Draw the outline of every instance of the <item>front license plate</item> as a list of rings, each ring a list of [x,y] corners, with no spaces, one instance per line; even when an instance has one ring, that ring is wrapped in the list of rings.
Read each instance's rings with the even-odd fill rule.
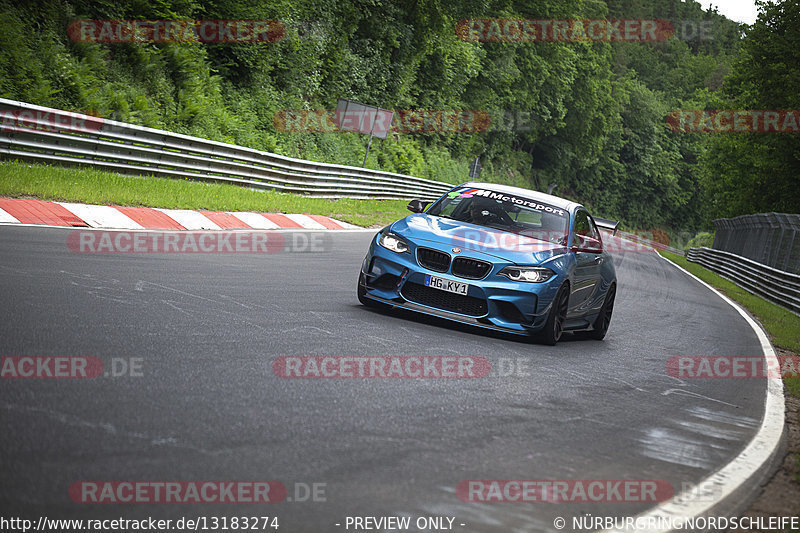
[[[461,283],[454,281],[434,276],[426,275],[425,280],[425,285],[431,287],[445,291],[466,296],[469,285],[465,283]]]

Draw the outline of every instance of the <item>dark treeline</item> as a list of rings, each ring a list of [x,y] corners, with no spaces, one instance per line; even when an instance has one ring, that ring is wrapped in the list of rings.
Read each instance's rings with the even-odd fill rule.
[[[481,132],[399,133],[373,142],[367,166],[453,182],[466,180],[468,163],[478,155],[484,167],[481,179],[547,190],[586,204],[599,214],[623,219],[628,227],[693,230],[708,226],[713,218],[762,211],[797,211],[800,204],[798,133],[686,133],[669,130],[666,116],[678,109],[800,109],[800,8],[795,0],[762,6],[759,21],[748,29],[691,0],[547,0],[527,1],[289,0],[265,2],[238,0],[59,0],[18,2],[0,1],[0,96],[210,138],[292,156],[360,166],[366,146],[366,136],[353,133],[288,133],[277,130],[273,118],[282,110],[333,109],[340,97],[397,110],[478,110],[490,114],[491,126]],[[101,44],[71,40],[66,29],[74,19],[240,19],[280,21],[287,31],[280,41],[268,43],[131,43]],[[473,42],[456,31],[460,20],[489,18],[540,19],[668,19],[676,32],[670,39],[653,42]]]

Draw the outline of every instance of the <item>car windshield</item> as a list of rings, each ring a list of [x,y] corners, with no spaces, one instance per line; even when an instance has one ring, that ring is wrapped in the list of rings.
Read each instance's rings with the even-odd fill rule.
[[[568,230],[569,215],[566,210],[531,199],[483,189],[463,188],[449,193],[434,204],[426,213],[430,215],[448,218],[485,227],[496,229],[550,242],[565,243]]]

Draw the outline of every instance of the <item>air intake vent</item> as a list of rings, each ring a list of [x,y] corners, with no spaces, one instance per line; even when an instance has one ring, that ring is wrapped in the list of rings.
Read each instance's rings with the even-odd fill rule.
[[[440,272],[445,272],[449,269],[450,263],[450,255],[439,251],[427,248],[417,248],[417,260],[420,265],[433,271]]]
[[[475,317],[483,316],[487,314],[488,308],[486,300],[482,298],[478,298],[455,294],[411,282],[408,282],[403,285],[402,296],[407,300],[431,307]]]
[[[477,280],[482,279],[488,275],[492,269],[492,264],[485,261],[464,257],[458,257],[453,260],[452,273],[456,276],[464,278]]]

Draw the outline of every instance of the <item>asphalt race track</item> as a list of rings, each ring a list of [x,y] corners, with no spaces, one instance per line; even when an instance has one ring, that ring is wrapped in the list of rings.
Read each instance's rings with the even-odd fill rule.
[[[67,229],[2,226],[0,236],[0,356],[94,356],[110,367],[112,360],[134,362],[139,374],[80,379],[0,379],[0,408],[4,429],[0,434],[0,506],[6,515],[58,518],[119,518],[277,515],[282,532],[345,531],[346,516],[455,516],[453,530],[468,532],[552,531],[556,516],[599,515],[630,516],[650,508],[653,503],[478,503],[459,500],[455,488],[461,480],[665,480],[678,490],[701,480],[737,455],[755,433],[764,413],[765,379],[675,379],[665,372],[668,358],[681,355],[761,355],[757,336],[734,309],[654,253],[632,252],[614,255],[619,282],[615,312],[606,341],[566,338],[554,348],[412,315],[369,310],[358,303],[355,290],[358,271],[372,232],[332,232],[327,252],[313,253],[231,254],[75,254],[66,247]],[[74,504],[67,491],[80,480],[143,481],[194,480],[278,480],[288,488],[290,501],[271,504]],[[276,377],[271,363],[279,356],[484,356],[493,364],[490,376],[479,379],[288,379]],[[315,482],[325,495],[294,502]]]

